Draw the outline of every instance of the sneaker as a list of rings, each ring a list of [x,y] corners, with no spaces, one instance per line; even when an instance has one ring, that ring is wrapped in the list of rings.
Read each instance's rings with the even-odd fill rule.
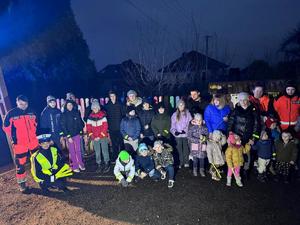
[[[218,177],[214,174],[212,175],[212,179],[216,181],[220,181],[220,178]]]
[[[189,164],[184,164],[184,167],[187,168],[189,167]]]
[[[206,177],[204,169],[200,169],[200,173],[201,177]]]
[[[83,166],[80,166],[79,164],[79,168],[81,171],[85,171],[87,169]]]
[[[108,173],[110,170],[110,166],[107,162],[107,164],[105,164],[103,171],[103,173]]]
[[[227,177],[227,180],[226,185],[230,187],[231,185],[231,180],[232,178],[231,177]]]
[[[78,169],[73,169],[73,172],[78,173],[81,171]]]
[[[194,177],[198,176],[197,171],[198,170],[194,168],[193,171],[193,176],[196,176]]]
[[[23,183],[19,183],[19,187],[20,185],[19,190],[22,194],[30,194],[30,189],[27,187],[25,182],[21,182]]]
[[[162,172],[161,175],[161,180],[165,180],[166,178],[166,172]]]
[[[102,167],[100,163],[97,167],[97,168],[95,172],[98,173],[102,173],[103,168]]]
[[[61,189],[65,194],[67,194],[71,193],[71,190],[69,188],[65,187]]]
[[[168,188],[173,188],[174,184],[174,180],[169,180],[168,183]]]
[[[238,187],[243,187],[243,185],[241,181],[241,178],[240,177],[236,177],[236,183]]]

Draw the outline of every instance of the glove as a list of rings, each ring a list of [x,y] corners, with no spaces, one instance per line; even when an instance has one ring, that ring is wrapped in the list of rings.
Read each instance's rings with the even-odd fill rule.
[[[180,133],[177,131],[175,131],[174,135],[175,133],[175,136],[178,136]]]
[[[123,178],[121,180],[121,184],[123,187],[127,187],[128,186],[128,182]]]
[[[185,134],[187,133],[183,130],[182,129],[181,134]]]

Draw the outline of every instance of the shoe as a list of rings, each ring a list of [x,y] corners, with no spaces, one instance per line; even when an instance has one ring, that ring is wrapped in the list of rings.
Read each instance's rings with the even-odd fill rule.
[[[19,189],[22,194],[30,194],[30,189],[26,186],[26,182],[21,182],[23,183],[19,183],[19,187],[20,185]]]
[[[80,166],[79,164],[79,168],[81,171],[85,171],[87,169],[83,166]]]
[[[226,185],[230,187],[231,185],[231,181],[232,177],[227,176],[227,180]]]
[[[78,169],[73,169],[73,172],[78,173],[81,171]]]
[[[61,189],[65,194],[68,194],[72,192],[69,188],[65,187]]]
[[[189,164],[184,164],[184,167],[187,168],[189,167]]]
[[[95,172],[98,173],[102,173],[103,168],[101,164],[98,164],[97,168]]]
[[[107,164],[105,164],[103,171],[103,173],[108,173],[110,170],[110,166],[107,162]]]
[[[216,173],[213,173],[212,175],[212,179],[216,181],[220,181],[220,179],[217,175],[216,177]]]
[[[166,172],[162,172],[161,175],[161,180],[165,180],[166,178]]]
[[[179,165],[178,168],[180,169],[184,166]]]
[[[173,188],[174,184],[174,180],[169,180],[168,183],[168,188]]]
[[[264,178],[263,174],[258,173],[258,174],[257,178],[259,182],[264,183],[266,182]]]
[[[194,168],[193,171],[193,176],[196,176],[194,177],[198,176],[197,172],[197,168]]]
[[[205,170],[204,169],[200,169],[200,173],[201,177],[206,177],[205,172]]]
[[[243,187],[243,185],[241,181],[241,177],[236,177],[236,183],[238,187]]]

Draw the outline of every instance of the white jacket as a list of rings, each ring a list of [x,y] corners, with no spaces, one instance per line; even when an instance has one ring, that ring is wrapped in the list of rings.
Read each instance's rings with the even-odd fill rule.
[[[135,168],[134,161],[130,155],[130,159],[128,163],[124,166],[121,162],[118,156],[114,169],[114,174],[117,180],[120,181],[124,178],[123,174],[125,174],[127,178],[126,179],[127,182],[131,182],[134,177],[135,173]]]

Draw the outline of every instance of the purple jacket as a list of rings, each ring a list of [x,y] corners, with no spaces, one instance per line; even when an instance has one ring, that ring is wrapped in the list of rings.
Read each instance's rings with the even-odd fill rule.
[[[187,110],[186,109],[186,113],[181,115],[179,121],[177,121],[176,114],[176,112],[174,112],[171,118],[171,127],[170,131],[175,137],[183,137],[187,137],[188,132],[188,128],[189,124],[192,119],[190,112]],[[175,134],[176,131],[180,132],[179,133],[183,131],[185,132],[184,134],[180,134],[177,136]]]

